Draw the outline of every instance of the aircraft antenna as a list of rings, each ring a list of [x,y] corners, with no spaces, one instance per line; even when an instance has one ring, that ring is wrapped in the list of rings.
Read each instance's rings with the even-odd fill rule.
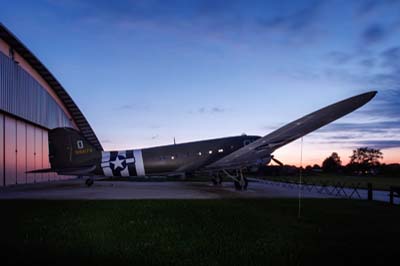
[[[301,194],[302,188],[302,164],[303,146],[303,136],[301,139],[300,156],[300,161],[299,178],[299,184],[298,189],[299,187],[298,194],[298,219],[302,218],[301,217],[301,200],[302,192]]]
[[[174,145],[176,145],[176,143],[175,136],[173,140],[174,140]]]

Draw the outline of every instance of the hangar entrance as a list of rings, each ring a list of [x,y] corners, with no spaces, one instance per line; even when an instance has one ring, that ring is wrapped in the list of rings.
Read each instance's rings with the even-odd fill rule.
[[[48,168],[50,167],[48,155],[48,134],[47,130],[0,112],[0,185],[4,186],[19,184],[33,183],[47,181],[56,180],[60,178],[54,173],[46,173],[26,174],[26,171],[37,169]]]

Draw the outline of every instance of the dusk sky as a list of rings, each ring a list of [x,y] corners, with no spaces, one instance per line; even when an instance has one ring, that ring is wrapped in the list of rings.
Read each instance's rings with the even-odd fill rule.
[[[319,164],[334,151],[338,152],[343,162],[347,163],[354,148],[365,146],[382,149],[385,163],[400,162],[400,0],[322,1],[117,1],[51,0],[21,1],[1,1],[0,21],[14,33],[48,68],[66,89],[85,115],[105,149],[140,148],[174,143],[173,138],[180,142],[243,134],[264,135],[291,121],[334,102],[371,90],[378,90],[377,96],[365,106],[328,126],[304,137],[303,164]],[[300,140],[275,151],[275,157],[287,164],[300,164]]]

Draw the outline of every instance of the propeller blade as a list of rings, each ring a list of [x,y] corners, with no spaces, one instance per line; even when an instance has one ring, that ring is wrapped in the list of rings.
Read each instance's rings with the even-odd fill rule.
[[[279,160],[274,158],[274,156],[271,156],[271,159],[276,163],[281,166],[285,165],[280,161]]]

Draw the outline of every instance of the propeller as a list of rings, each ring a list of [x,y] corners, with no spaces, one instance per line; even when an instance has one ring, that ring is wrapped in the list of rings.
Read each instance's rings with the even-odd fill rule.
[[[271,155],[271,160],[272,160],[279,165],[282,166],[284,165],[282,162],[275,158],[274,159],[274,155]]]

